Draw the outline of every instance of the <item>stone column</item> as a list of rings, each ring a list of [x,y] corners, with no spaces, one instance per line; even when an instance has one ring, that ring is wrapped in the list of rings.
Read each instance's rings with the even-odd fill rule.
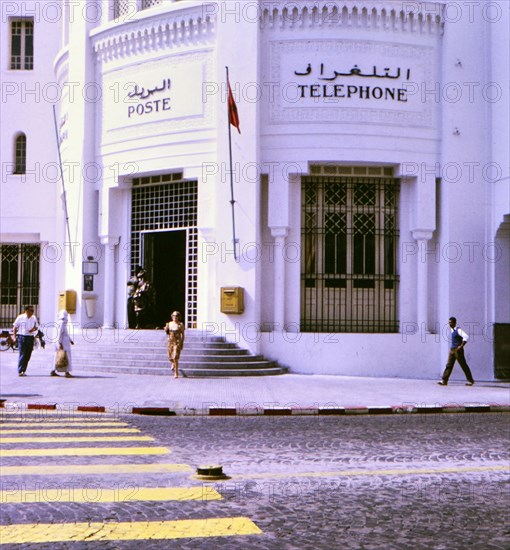
[[[113,3],[108,0],[101,0],[101,24],[104,25],[108,23],[109,21],[113,19]]]
[[[119,243],[119,237],[103,236],[101,239],[101,243],[105,248],[104,275],[104,291],[103,293],[104,307],[103,328],[114,328],[115,324],[115,304],[116,292],[115,269],[115,250]]]
[[[290,209],[289,198],[290,189],[288,177],[277,171],[274,171],[269,178],[268,217],[268,225],[271,231],[271,235],[275,239],[274,260],[274,317],[273,322],[275,331],[282,331],[285,323],[285,291],[286,269],[283,253],[286,239],[288,235],[290,223]]]
[[[429,332],[428,325],[428,303],[429,299],[428,292],[428,273],[427,252],[428,242],[432,237],[433,232],[429,230],[412,230],[413,237],[417,242],[418,251],[417,258],[417,289],[416,298],[417,314],[416,319],[420,331]]]
[[[274,327],[276,331],[282,331],[285,323],[285,283],[286,275],[285,262],[283,253],[286,239],[289,229],[288,227],[271,227],[271,234],[275,241],[274,266]]]

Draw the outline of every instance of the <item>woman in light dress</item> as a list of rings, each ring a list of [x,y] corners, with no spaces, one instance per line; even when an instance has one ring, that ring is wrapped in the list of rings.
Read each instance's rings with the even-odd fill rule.
[[[68,312],[65,310],[60,310],[57,325],[57,339],[55,343],[55,353],[54,366],[55,364],[57,350],[62,350],[66,351],[68,362],[68,364],[65,370],[65,377],[70,378],[74,376],[70,373],[72,364],[71,357],[71,347],[74,343],[70,336],[68,328]],[[53,376],[59,376],[54,368],[49,375]]]
[[[174,378],[178,378],[178,364],[181,351],[183,347],[185,335],[184,331],[185,331],[184,325],[181,321],[181,316],[178,311],[174,311],[171,315],[171,320],[165,326],[165,331],[168,336],[168,355],[169,359],[172,364],[172,369],[174,372]]]

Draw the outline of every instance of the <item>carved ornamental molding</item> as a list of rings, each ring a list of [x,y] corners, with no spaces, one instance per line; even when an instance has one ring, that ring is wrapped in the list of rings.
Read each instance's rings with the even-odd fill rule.
[[[202,45],[210,42],[215,32],[215,20],[213,16],[205,15],[201,6],[179,10],[173,10],[166,14],[158,14],[141,17],[133,21],[122,23],[110,23],[107,28],[102,28],[91,33],[93,48],[99,62],[106,62],[115,59],[161,50],[175,49],[184,46]]]
[[[339,27],[373,29],[378,29],[399,32],[442,35],[444,24],[444,4],[440,2],[399,2],[391,0],[335,0],[304,0],[289,2],[287,0],[267,1],[262,0],[260,10],[260,23],[262,29],[271,30],[280,30],[296,28],[332,28]]]

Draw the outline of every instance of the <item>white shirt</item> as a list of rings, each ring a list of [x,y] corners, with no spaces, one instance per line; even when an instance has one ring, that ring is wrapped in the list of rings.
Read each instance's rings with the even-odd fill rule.
[[[459,335],[463,340],[465,342],[467,342],[469,338],[468,336],[460,327],[456,326],[453,330],[450,326],[451,333],[452,333],[456,330]]]
[[[23,313],[18,316],[14,322],[13,326],[16,327],[16,334],[22,336],[35,336],[38,330],[32,330],[38,328],[38,323],[37,319],[35,315],[33,315],[29,318],[26,313]]]

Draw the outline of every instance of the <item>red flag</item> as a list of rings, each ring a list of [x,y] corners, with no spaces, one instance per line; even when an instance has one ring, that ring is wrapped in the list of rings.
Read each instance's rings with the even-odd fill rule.
[[[239,117],[236,104],[231,89],[229,80],[227,78],[228,92],[228,105],[229,123],[238,129],[239,134],[241,134]]]

